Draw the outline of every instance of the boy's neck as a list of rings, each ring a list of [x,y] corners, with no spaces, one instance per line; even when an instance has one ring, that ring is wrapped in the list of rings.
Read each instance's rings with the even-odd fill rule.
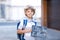
[[[28,19],[32,19],[32,17],[28,17]]]
[[[29,17],[25,16],[29,19],[32,19],[34,17]]]
[[[34,18],[33,17],[29,17],[25,16],[26,18],[30,20]]]

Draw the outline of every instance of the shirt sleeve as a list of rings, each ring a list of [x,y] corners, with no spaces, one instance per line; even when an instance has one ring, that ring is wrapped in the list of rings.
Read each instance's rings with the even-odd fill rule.
[[[23,20],[20,20],[20,24],[18,28],[18,29],[22,29],[23,27]]]

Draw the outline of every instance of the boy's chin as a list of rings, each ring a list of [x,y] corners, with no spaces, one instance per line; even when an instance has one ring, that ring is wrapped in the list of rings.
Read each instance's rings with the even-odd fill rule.
[[[29,17],[27,18],[31,18],[33,17]]]

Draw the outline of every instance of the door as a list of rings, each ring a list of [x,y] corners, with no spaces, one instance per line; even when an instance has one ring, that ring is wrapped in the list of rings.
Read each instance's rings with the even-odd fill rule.
[[[47,24],[49,28],[52,28],[60,30],[60,0],[49,0],[51,1],[47,1],[47,11],[48,9],[47,14],[47,22],[48,20]]]

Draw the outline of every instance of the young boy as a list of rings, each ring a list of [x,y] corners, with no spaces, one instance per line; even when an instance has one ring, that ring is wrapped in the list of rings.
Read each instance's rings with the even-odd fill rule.
[[[35,14],[35,9],[32,7],[31,6],[28,6],[26,9],[24,9],[25,15],[26,17],[22,18],[21,22],[20,23],[19,27],[17,31],[18,34],[24,34],[24,38],[25,40],[35,40],[34,37],[31,36],[31,32],[32,32],[32,25],[35,25],[35,23],[33,22],[34,20],[33,20],[33,15]],[[27,24],[26,25],[23,25],[23,20],[27,20]],[[24,26],[25,26],[25,27]],[[24,29],[23,28],[24,28]],[[23,29],[23,30],[22,30]]]

